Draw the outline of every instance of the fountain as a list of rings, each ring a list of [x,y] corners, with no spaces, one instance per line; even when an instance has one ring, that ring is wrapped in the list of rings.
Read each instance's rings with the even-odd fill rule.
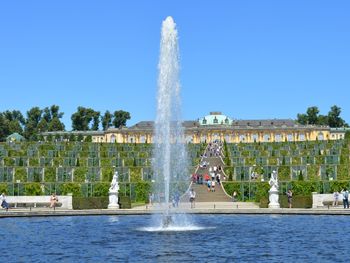
[[[171,197],[187,190],[189,183],[187,154],[181,118],[180,105],[179,60],[178,38],[176,25],[172,17],[168,17],[163,21],[161,33],[160,54],[158,69],[159,69],[157,104],[157,111],[155,125],[154,146],[155,144],[154,153],[153,168],[155,181],[154,186],[154,191],[156,198],[163,213],[161,223],[164,228],[174,224],[174,215],[171,211],[170,206]]]

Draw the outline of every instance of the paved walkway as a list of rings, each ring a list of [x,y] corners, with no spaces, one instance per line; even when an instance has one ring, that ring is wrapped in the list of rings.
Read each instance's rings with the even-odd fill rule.
[[[350,215],[350,209],[336,208],[299,209],[295,208],[290,209],[286,208],[280,209],[258,208],[249,207],[241,208],[237,202],[238,206],[237,208],[232,202],[230,207],[227,203],[210,203],[202,202],[197,204],[195,208],[191,209],[189,204],[183,204],[182,208],[173,210],[174,213],[203,214],[221,214],[244,215],[242,214],[251,215]],[[58,209],[54,210],[45,208],[39,208],[30,210],[28,209],[11,209],[8,211],[0,210],[0,218],[13,217],[35,217],[58,216],[86,216],[109,215],[147,215],[157,213],[162,213],[162,210],[158,210],[156,207],[144,206],[131,209],[121,209],[113,210],[103,209],[81,210],[72,210]]]

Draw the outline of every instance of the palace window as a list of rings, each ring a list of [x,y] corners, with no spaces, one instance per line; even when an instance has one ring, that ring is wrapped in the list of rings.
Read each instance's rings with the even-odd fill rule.
[[[115,143],[116,139],[116,138],[114,134],[112,134],[110,139],[111,143]]]
[[[218,124],[218,118],[217,120],[216,115],[213,121],[214,124]]]
[[[239,141],[242,142],[244,142],[246,140],[246,136],[244,135],[240,135],[239,137]]]
[[[207,124],[207,120],[205,118],[202,120],[202,124],[205,124],[203,125]]]
[[[269,142],[270,140],[270,135],[269,134],[265,134],[264,137],[264,142]]]
[[[280,134],[275,134],[275,141],[277,142],[281,142],[282,140],[282,138]]]
[[[319,132],[318,137],[317,136],[318,140],[324,140],[324,136],[322,132]]]

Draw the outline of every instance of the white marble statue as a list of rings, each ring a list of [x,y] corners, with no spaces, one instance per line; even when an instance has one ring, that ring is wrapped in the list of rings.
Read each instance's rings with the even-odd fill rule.
[[[269,208],[280,208],[279,199],[279,193],[278,189],[279,189],[278,183],[278,179],[277,172],[275,171],[273,171],[271,175],[271,177],[269,181],[269,184],[271,187],[269,191]]]
[[[109,202],[108,209],[117,209],[119,208],[118,199],[119,186],[118,179],[118,174],[117,170],[113,176],[113,177],[109,190]]]
[[[114,175],[113,174],[113,178],[109,189],[109,192],[118,192],[119,190],[118,176],[118,172],[116,171]]]
[[[271,186],[270,191],[278,191],[279,185],[278,187],[278,182],[277,173],[274,169],[274,171],[272,171],[271,177],[269,181],[269,185]]]

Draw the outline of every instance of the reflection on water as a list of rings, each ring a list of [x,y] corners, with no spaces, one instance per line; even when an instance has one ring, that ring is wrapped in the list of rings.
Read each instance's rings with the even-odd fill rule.
[[[192,215],[191,223],[182,227],[171,226],[167,229],[151,226],[154,221],[151,216],[98,216],[76,217],[8,218],[0,219],[0,226],[2,230],[1,255],[2,262],[178,262],[281,262],[285,261],[300,262],[343,262],[348,256],[347,250],[350,239],[344,228],[348,223],[349,217],[343,216],[297,216],[239,215]]]

